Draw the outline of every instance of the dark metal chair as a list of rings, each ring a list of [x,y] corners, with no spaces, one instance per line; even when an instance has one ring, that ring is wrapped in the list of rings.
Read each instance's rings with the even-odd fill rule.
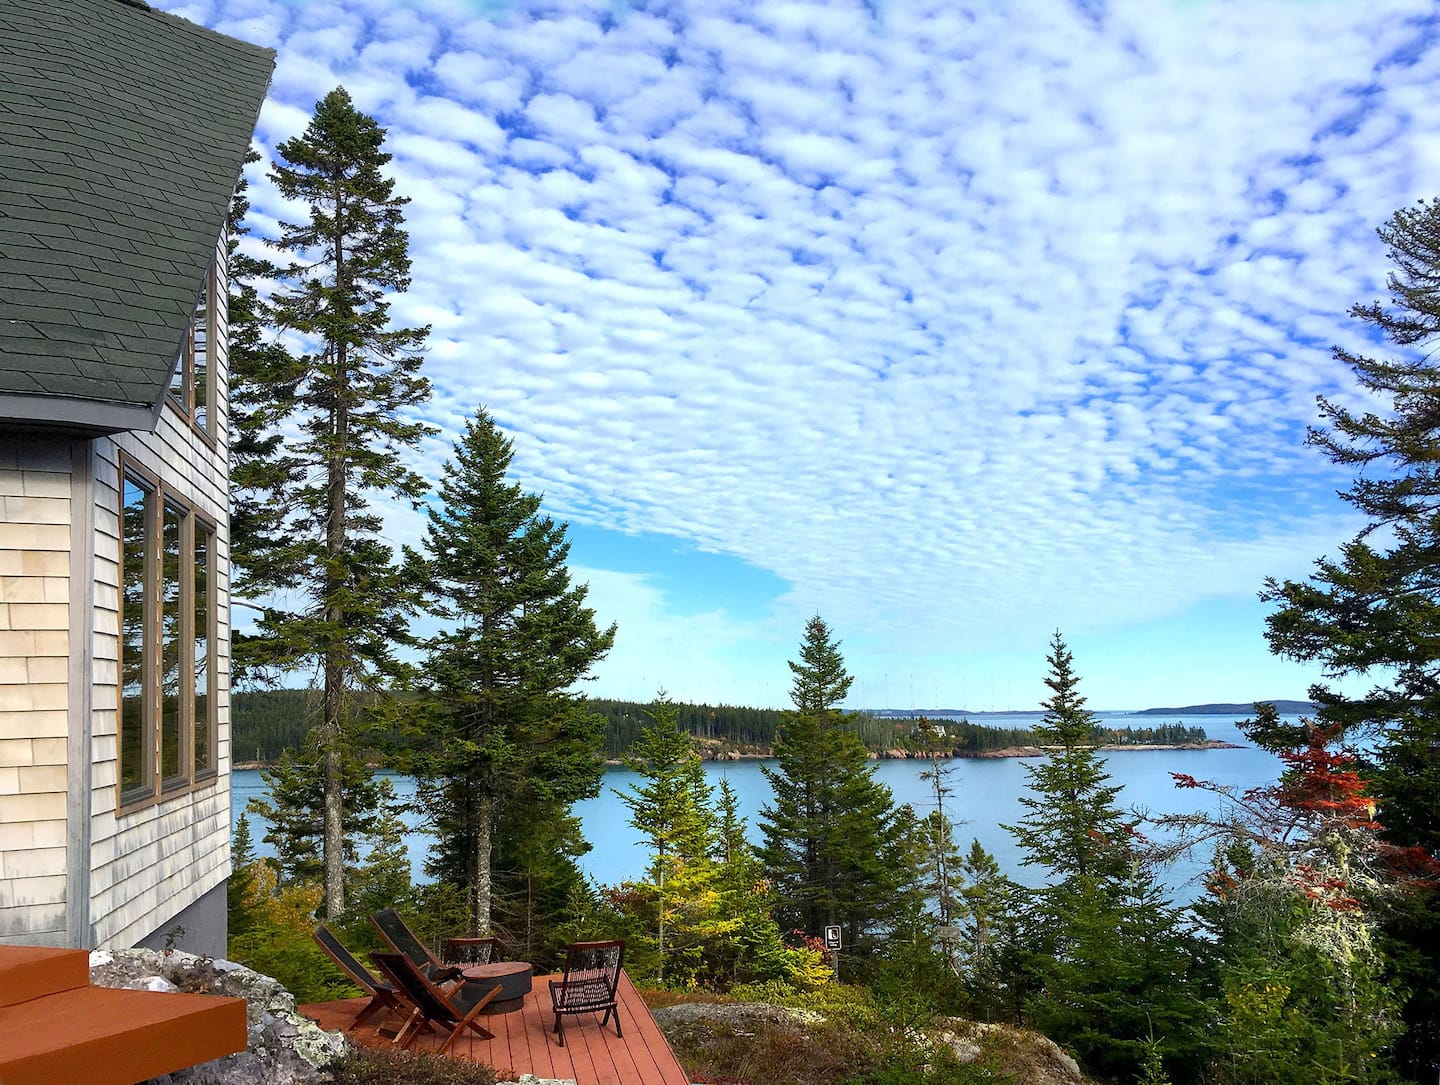
[[[624,940],[573,943],[568,947],[564,973],[561,980],[550,980],[550,992],[555,1019],[553,1030],[557,1035],[559,1046],[564,1046],[562,1015],[604,1011],[601,1027],[613,1016],[617,1036],[622,1036],[616,993],[624,954]]]
[[[441,955],[443,962],[449,965],[459,965],[463,967],[496,963],[502,959],[499,939],[492,937],[451,937],[443,940],[441,946]]]
[[[495,1035],[474,1020],[501,991],[500,985],[466,981],[447,990],[437,986],[403,953],[375,953],[370,958],[414,1010],[394,1040],[396,1046],[408,1049],[421,1031],[436,1025],[450,1027],[450,1034],[438,1050],[446,1054],[462,1033],[469,1029],[485,1040]]]
[[[499,958],[499,941],[493,938],[449,938],[443,944],[444,959],[439,958],[417,938],[394,908],[385,908],[371,917],[371,921],[384,939],[395,951],[403,954],[431,981],[439,983],[457,978],[467,965],[489,963]]]
[[[375,978],[366,967],[343,946],[329,929],[322,924],[313,933],[314,940],[344,974],[370,997],[370,1001],[359,1013],[348,1028],[353,1031],[375,1014],[388,1010],[403,1014],[406,1008],[397,997],[395,988],[384,980]]]

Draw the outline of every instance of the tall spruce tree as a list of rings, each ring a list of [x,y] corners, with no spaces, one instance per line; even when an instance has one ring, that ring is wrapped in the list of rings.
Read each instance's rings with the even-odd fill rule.
[[[1183,985],[1189,967],[1188,944],[1180,930],[1178,912],[1162,897],[1153,874],[1143,862],[1125,815],[1115,803],[1118,793],[1091,742],[1095,723],[1081,696],[1071,654],[1058,631],[1047,655],[1049,696],[1038,732],[1043,742],[1056,747],[1042,764],[1026,766],[1031,793],[1020,798],[1028,813],[1018,825],[1008,826],[1024,854],[1022,863],[1048,869],[1047,884],[1033,892],[1025,916],[1031,973],[1036,983],[1024,1009],[1039,1029],[1075,1050],[1086,1064],[1109,1077],[1128,1078],[1138,1073],[1148,1051],[1147,1042],[1158,1033],[1165,1053],[1175,1059],[1194,1054],[1199,1005]],[[1011,983],[1022,990],[1026,981],[1019,975]]]
[[[1322,723],[1379,735],[1364,755],[1385,837],[1392,845],[1421,848],[1431,859],[1440,858],[1440,557],[1440,265],[1440,203],[1423,201],[1395,213],[1378,231],[1394,266],[1388,277],[1389,301],[1355,305],[1350,313],[1398,349],[1394,358],[1374,358],[1337,347],[1333,352],[1371,396],[1364,409],[1352,410],[1336,399],[1318,398],[1323,425],[1310,430],[1308,442],[1337,464],[1355,468],[1357,479],[1340,495],[1368,519],[1367,527],[1342,547],[1338,558],[1321,558],[1308,581],[1268,580],[1262,598],[1278,607],[1267,619],[1271,651],[1294,659],[1321,663],[1328,679],[1364,678],[1369,691],[1352,697],[1323,681],[1309,690]],[[1440,991],[1433,979],[1440,970],[1440,894],[1411,897],[1387,924],[1400,979],[1413,993],[1405,1012],[1407,1029],[1398,1046],[1405,1070],[1429,1080],[1440,1066]]]
[[[566,526],[540,513],[541,498],[506,480],[514,447],[483,409],[468,423],[440,480],[438,505],[429,509],[424,574],[435,612],[449,627],[426,642],[429,741],[415,768],[422,778],[421,801],[438,834],[427,869],[441,880],[464,888],[471,931],[483,935],[491,931],[497,823],[516,814],[528,821],[563,818],[574,801],[597,794],[602,774],[603,719],[589,710],[575,687],[612,646],[616,627],[598,628],[593,610],[585,605],[588,587],[570,583]]]
[[[763,769],[775,796],[759,813],[764,842],[759,852],[775,885],[777,920],[813,935],[829,924],[843,925],[848,946],[863,945],[868,934],[894,919],[917,880],[916,818],[908,805],[897,807],[888,788],[874,779],[866,749],[840,706],[853,682],[828,625],[817,614],[807,622],[798,661],[791,661],[793,711],[786,714],[773,745],[777,766]]]
[[[279,273],[274,263],[247,250],[242,241],[250,232],[245,220],[250,207],[247,181],[242,175],[232,200],[228,226],[228,389],[231,502],[229,537],[232,606],[260,609],[254,597],[268,595],[273,583],[284,582],[269,566],[283,554],[286,519],[292,506],[292,489],[300,476],[300,461],[286,451],[279,423],[293,410],[296,386],[303,369],[273,331],[273,315],[258,286]],[[256,668],[252,648],[253,638],[239,630],[232,635],[231,678],[234,685],[265,676]],[[258,152],[250,151],[246,164],[260,160]]]
[[[1028,813],[1017,826],[1004,826],[1015,836],[1024,854],[1023,864],[1046,867],[1063,882],[1078,877],[1122,877],[1129,871],[1129,852],[1124,815],[1114,803],[1120,788],[1113,784],[1091,742],[1095,721],[1078,689],[1080,678],[1074,671],[1072,656],[1058,630],[1053,636],[1047,660],[1050,671],[1044,681],[1053,693],[1042,705],[1045,714],[1035,730],[1042,743],[1057,748],[1042,763],[1025,765],[1031,793],[1019,799]]]
[[[394,650],[408,638],[405,619],[415,600],[380,533],[382,518],[369,507],[374,496],[418,501],[426,487],[423,479],[406,465],[403,453],[430,430],[406,415],[429,397],[430,388],[419,369],[428,328],[392,328],[388,298],[408,287],[410,262],[401,212],[405,202],[382,171],[391,158],[382,149],[385,131],[339,87],[321,99],[304,134],[283,142],[270,177],[283,197],[309,208],[304,222],[282,224],[277,246],[292,262],[276,271],[281,284],[273,296],[271,319],[305,348],[295,379],[277,381],[278,398],[263,407],[268,425],[291,425],[299,436],[288,441],[291,502],[281,532],[271,530],[262,556],[249,555],[246,590],[270,597],[246,656],[256,666],[292,671],[312,663],[321,673],[321,717],[310,739],[321,772],[324,903],[327,918],[345,910],[344,783],[348,762],[357,757],[349,702],[358,688],[380,688],[400,670]]]

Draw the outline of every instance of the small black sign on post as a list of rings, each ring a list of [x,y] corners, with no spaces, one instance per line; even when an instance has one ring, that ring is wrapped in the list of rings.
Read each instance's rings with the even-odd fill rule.
[[[831,959],[832,969],[838,983],[840,977],[839,966],[839,955],[841,947],[841,925],[827,925],[824,929],[824,942],[825,948]]]

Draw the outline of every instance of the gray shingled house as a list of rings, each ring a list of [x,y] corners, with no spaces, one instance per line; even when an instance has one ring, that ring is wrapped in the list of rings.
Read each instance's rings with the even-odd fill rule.
[[[0,4],[0,942],[73,947],[174,944],[201,952],[223,953],[230,836],[226,253],[226,212],[273,69],[273,54],[127,0],[7,0]]]

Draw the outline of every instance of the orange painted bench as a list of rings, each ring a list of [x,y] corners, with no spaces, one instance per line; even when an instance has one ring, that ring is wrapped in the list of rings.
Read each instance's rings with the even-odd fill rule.
[[[91,987],[87,951],[0,946],[0,1082],[4,1085],[129,1085],[243,1050],[248,1045],[245,1001],[205,995]]]

